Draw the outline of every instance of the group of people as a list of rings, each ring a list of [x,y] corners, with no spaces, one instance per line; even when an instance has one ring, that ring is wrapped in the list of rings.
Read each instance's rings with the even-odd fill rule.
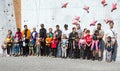
[[[105,36],[104,33],[104,32],[101,27],[102,27],[101,23],[99,23],[97,24],[97,28],[92,31],[92,34],[90,34],[90,30],[86,28],[83,30],[81,30],[80,24],[76,25],[76,27],[73,27],[71,32],[68,28],[68,26],[66,23],[64,26],[64,31],[61,31],[59,25],[56,25],[56,30],[53,32],[52,28],[49,28],[48,31],[44,28],[44,24],[41,24],[40,27],[41,27],[38,33],[36,30],[36,28],[33,28],[33,30],[31,33],[30,29],[28,29],[27,25],[24,25],[24,29],[22,32],[19,27],[18,29],[17,27],[17,31],[13,37],[13,35],[11,30],[8,30],[8,33],[3,44],[2,45],[3,52],[3,56],[41,56],[54,57],[71,58],[79,58],[91,60],[97,60],[102,61],[103,59],[103,53],[104,49],[106,53],[106,57],[105,57],[107,62],[115,61],[116,60],[117,44],[117,33],[114,29],[114,23],[115,22],[111,21],[109,23],[110,28],[108,28],[108,31]],[[103,37],[105,37],[105,40],[103,40]]]

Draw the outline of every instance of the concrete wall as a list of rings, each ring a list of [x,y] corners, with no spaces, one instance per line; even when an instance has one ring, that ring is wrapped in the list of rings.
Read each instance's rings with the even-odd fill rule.
[[[2,53],[1,44],[2,44],[4,40],[7,35],[8,30],[12,30],[13,31],[13,35],[16,31],[16,27],[15,16],[14,12],[13,1],[11,0],[0,0],[0,38],[1,36],[0,41],[0,53]]]

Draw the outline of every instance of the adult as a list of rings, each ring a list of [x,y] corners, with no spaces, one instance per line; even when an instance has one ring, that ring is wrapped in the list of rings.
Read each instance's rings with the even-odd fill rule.
[[[28,28],[27,25],[24,25],[24,30],[22,31],[22,35],[24,39],[25,37],[25,47],[23,47],[23,54],[24,56],[28,56],[29,54],[29,43],[31,36],[31,32]]]
[[[74,58],[75,56],[75,39],[78,34],[76,31],[76,28],[74,27],[73,26],[72,31],[69,35],[69,49],[70,47],[69,56],[70,58]]]
[[[63,35],[64,33],[67,37],[68,38],[69,38],[70,30],[68,29],[68,25],[66,24],[65,23],[64,28]]]
[[[15,34],[14,38],[17,38],[16,34],[17,36],[18,34],[18,41],[20,49],[20,55],[22,55],[22,33],[20,29],[21,28],[17,28],[17,32]]]
[[[35,45],[36,43],[36,39],[38,35],[38,34],[35,27],[34,27],[32,32],[31,35],[31,36],[33,40],[33,44],[34,54],[36,51]]]
[[[116,61],[117,49],[117,32],[115,30],[114,26],[114,22],[112,21],[109,22],[109,27],[110,27],[107,32],[106,35],[106,40],[108,36],[110,36],[112,40],[113,44],[113,48],[112,57],[112,61]]]
[[[93,32],[93,33],[97,30],[99,33],[98,38],[99,42],[98,43],[98,60],[101,61],[103,56],[104,44],[103,38],[104,36],[104,32],[101,27],[102,27],[101,23],[99,23],[98,22],[97,27]]]
[[[63,34],[65,34],[68,40],[69,36],[70,32],[71,32],[68,28],[68,24],[65,24],[64,27]],[[67,50],[67,56],[69,56],[69,53],[70,49],[68,45]],[[68,44],[69,46],[69,43]]]
[[[57,52],[57,57],[61,57],[62,52],[61,47],[61,41],[62,31],[60,30],[60,26],[58,25],[56,25],[56,29],[54,33],[56,34],[56,38],[58,39],[58,43]]]
[[[45,40],[47,36],[46,34],[47,32],[45,28],[44,29],[44,24],[41,24],[40,27],[41,27],[39,32],[40,36],[41,39],[42,37],[42,43],[41,47],[42,45],[41,52],[41,56],[45,55],[44,56],[46,55],[45,50],[46,46],[45,48]]]
[[[14,37],[13,38],[12,31],[10,30],[8,30],[8,33],[6,38],[8,38],[9,35],[9,38],[13,39],[11,40],[11,44],[12,44],[10,47],[7,47],[7,51],[8,57],[10,54],[10,57],[13,53],[13,41]]]
[[[80,24],[77,24],[76,27],[77,30],[75,31],[79,34],[78,35],[80,39],[83,34],[83,32],[80,26]]]

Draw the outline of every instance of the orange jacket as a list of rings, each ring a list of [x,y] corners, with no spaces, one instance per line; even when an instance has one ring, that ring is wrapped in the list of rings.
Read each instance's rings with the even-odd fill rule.
[[[30,39],[31,35],[31,31],[28,29],[27,33],[27,37],[25,38]],[[25,29],[24,31],[23,29],[22,34],[22,38],[24,35]]]

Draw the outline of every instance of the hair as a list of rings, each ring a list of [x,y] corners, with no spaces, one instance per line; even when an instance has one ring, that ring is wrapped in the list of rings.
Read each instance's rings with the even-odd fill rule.
[[[26,25],[24,25],[24,28],[28,26]]]
[[[90,33],[90,30],[86,30],[86,33]]]
[[[72,30],[76,29],[77,28],[73,27]]]
[[[69,26],[66,24],[65,23],[64,28],[67,28]]]
[[[111,24],[111,22],[114,26],[114,22],[112,21],[110,21],[109,24]]]
[[[7,31],[11,33],[9,34],[12,34],[12,31],[10,30]]]
[[[44,24],[39,25],[42,27],[44,27]]]
[[[56,25],[56,27],[61,27],[58,25]]]
[[[21,31],[20,28],[17,28],[17,31],[20,32]]]
[[[101,23],[96,24],[99,25],[101,26]]]

